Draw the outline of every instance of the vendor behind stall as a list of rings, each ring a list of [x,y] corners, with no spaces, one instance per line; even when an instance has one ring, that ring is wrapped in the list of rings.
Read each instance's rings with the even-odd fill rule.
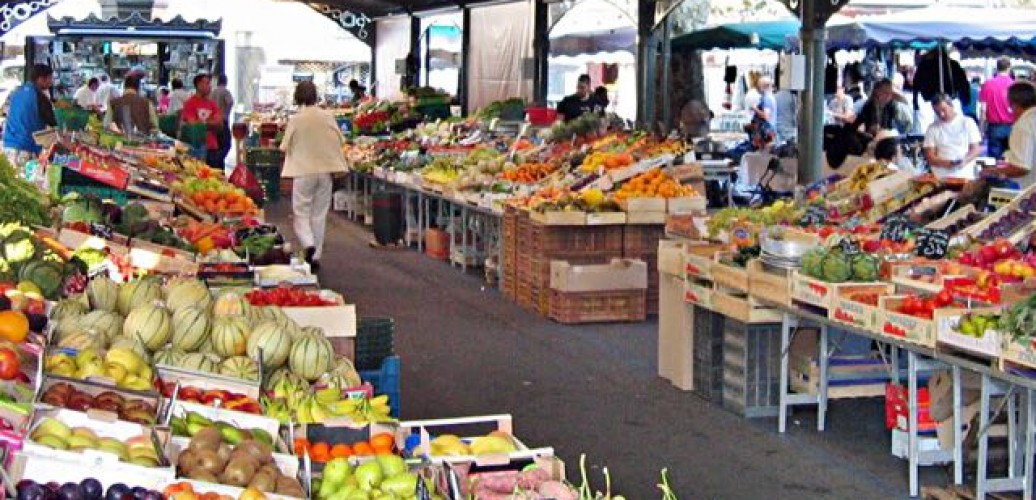
[[[4,154],[9,161],[17,165],[23,165],[39,153],[41,149],[32,135],[50,126],[56,126],[56,120],[52,104],[48,95],[54,81],[52,68],[46,65],[38,64],[32,67],[29,81],[14,91],[9,98],[10,107],[3,128],[3,140]]]
[[[103,123],[105,128],[110,128],[114,123],[123,133],[130,134],[150,135],[154,131],[158,130],[158,120],[155,108],[151,101],[140,94],[140,79],[136,76],[130,76],[125,79],[123,94],[119,97],[112,99],[105,114]]]
[[[573,120],[586,113],[592,113],[598,111],[600,104],[592,93],[590,76],[586,74],[581,74],[578,79],[576,93],[566,97],[557,105],[557,110],[564,120],[566,122]]]
[[[908,101],[896,91],[892,81],[888,79],[884,79],[876,84],[870,96],[864,103],[853,124],[853,129],[858,130],[863,126],[863,132],[874,135],[881,130],[888,129],[895,130],[901,134],[908,133],[912,127],[913,119],[911,110]]]
[[[1009,149],[1004,156],[1003,163],[992,169],[987,169],[982,172],[983,176],[1002,180],[1011,179],[1017,182],[1023,189],[1032,185],[1036,177],[1033,173],[1033,168],[1036,164],[1036,86],[1027,81],[1019,81],[1010,85],[1008,89],[1008,98],[1013,114],[1016,119],[1010,133],[1008,144]]]
[[[937,178],[959,178],[971,180],[975,178],[975,170],[972,163],[979,155],[981,151],[982,136],[975,121],[957,111],[951,97],[945,94],[937,94],[932,97],[932,106],[937,119],[928,129],[923,144],[926,160]]]

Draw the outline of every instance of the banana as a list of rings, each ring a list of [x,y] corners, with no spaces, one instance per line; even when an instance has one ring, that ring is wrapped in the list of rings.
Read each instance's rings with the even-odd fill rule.
[[[310,408],[310,412],[314,422],[319,423],[329,420],[334,416],[329,413],[319,401],[311,400]]]
[[[312,400],[306,398],[297,406],[296,411],[297,421],[306,424],[315,422],[310,408]]]

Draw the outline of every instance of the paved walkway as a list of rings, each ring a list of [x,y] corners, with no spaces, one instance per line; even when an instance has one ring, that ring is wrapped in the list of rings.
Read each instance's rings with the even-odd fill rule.
[[[433,418],[502,413],[514,414],[516,434],[531,446],[552,445],[568,464],[569,477],[578,483],[578,456],[587,453],[594,485],[603,489],[600,466],[610,467],[614,489],[632,500],[659,498],[655,485],[661,469],[667,466],[680,499],[791,499],[814,498],[853,499],[906,497],[906,463],[889,456],[889,433],[884,430],[882,400],[832,403],[827,434],[816,434],[812,410],[802,410],[794,416],[788,435],[777,435],[775,419],[747,421],[676,389],[656,375],[656,323],[576,327],[558,325],[527,312],[505,300],[496,290],[483,288],[480,276],[467,275],[413,251],[370,249],[370,232],[332,213],[321,281],[356,303],[361,316],[390,316],[396,319],[396,349],[403,359],[402,414],[404,418]],[[272,218],[288,229],[286,202],[272,209]],[[945,473],[937,470],[924,476],[928,484],[945,484]]]

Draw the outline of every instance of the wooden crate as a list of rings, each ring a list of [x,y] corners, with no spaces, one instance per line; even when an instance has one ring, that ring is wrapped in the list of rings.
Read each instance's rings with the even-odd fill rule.
[[[806,275],[800,271],[795,271],[791,277],[791,297],[792,301],[827,310],[833,306],[835,300],[839,293],[866,292],[875,292],[881,294],[893,293],[893,285],[880,282],[860,283],[853,282],[839,283],[832,283],[819,280]]]
[[[534,222],[545,225],[568,226],[582,226],[587,224],[587,213],[579,211],[547,211],[545,212],[535,211],[530,212],[530,219]]]
[[[1012,338],[1008,335],[1004,335],[1001,354],[999,359],[1000,369],[1006,372],[1011,365],[1015,365],[1031,369],[1036,369],[1036,340],[1030,339],[1023,341]]]
[[[879,298],[879,305],[882,310],[881,324],[878,332],[883,335],[896,338],[930,348],[936,348],[939,330],[951,329],[954,324],[959,321],[960,317],[969,312],[969,309],[953,308],[936,309],[931,320],[895,312],[907,296],[890,295]]]
[[[666,213],[667,206],[667,202],[665,198],[655,197],[650,198],[629,198],[621,201],[619,204],[622,209],[628,213],[641,212],[656,212]]]
[[[645,211],[627,212],[627,224],[632,225],[660,225],[665,224],[667,215],[664,210],[659,212],[649,212]]]
[[[725,316],[747,324],[772,323],[783,321],[783,314],[778,310],[764,306],[746,294],[735,290],[725,289],[718,286],[712,293],[712,310]]]
[[[767,301],[785,305],[791,305],[790,282],[789,277],[790,271],[784,274],[768,271],[759,259],[750,261],[747,269],[749,284],[749,294],[754,297],[763,299]]]
[[[713,285],[710,283],[702,283],[695,280],[686,280],[684,286],[684,302],[688,304],[695,305],[711,310],[712,308]]]
[[[686,247],[686,253],[684,256],[684,274],[689,278],[712,280],[712,267],[717,254],[725,249],[725,245],[703,242],[693,242]]]
[[[586,225],[592,226],[599,225],[625,225],[627,222],[627,214],[623,212],[592,212],[586,214]]]
[[[563,324],[575,324],[613,322],[637,322],[646,320],[646,289],[633,290],[604,291],[590,292],[568,292],[550,291],[549,312],[549,318]]]
[[[692,197],[687,197],[671,198],[666,200],[667,212],[673,214],[705,214],[707,207],[707,201],[705,197],[701,196],[694,196]]]
[[[726,261],[735,254],[732,252],[719,252],[715,254],[710,270],[712,280],[717,286],[746,293],[749,291],[749,283],[748,270],[745,268],[738,267]]]
[[[871,306],[851,299],[845,290],[841,290],[836,296],[828,313],[829,318],[837,322],[869,331],[880,331],[880,325],[885,313],[877,306]]]

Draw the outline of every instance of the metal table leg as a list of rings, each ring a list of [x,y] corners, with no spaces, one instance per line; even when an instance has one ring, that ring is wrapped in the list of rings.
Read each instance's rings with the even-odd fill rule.
[[[818,409],[817,418],[817,430],[822,433],[825,429],[826,421],[826,415],[828,404],[828,394],[829,372],[828,368],[830,355],[828,347],[828,327],[825,325],[821,325],[820,332],[819,364],[820,372],[820,377],[817,398]]]
[[[461,221],[460,227],[462,243],[461,244],[461,251],[459,252],[461,259],[460,265],[462,272],[466,273],[467,267],[468,237],[468,213],[467,208],[463,205],[461,205],[460,213]]]
[[[963,390],[961,380],[961,370],[959,366],[953,366],[951,372],[952,381],[953,401],[954,442],[955,444],[953,451],[954,469],[954,484],[959,485],[963,484],[963,427],[962,416],[962,394]]]
[[[1036,432],[1036,402],[1034,398],[1036,391],[1027,388],[1024,395],[1026,412],[1024,422],[1024,459],[1025,457],[1023,480],[1024,487],[1023,494],[1023,500],[1032,500],[1033,496],[1033,492],[1034,462],[1036,462],[1036,449],[1034,449],[1034,432]]]
[[[1031,450],[1026,449],[1025,456],[1014,449],[1019,442],[1024,442],[1026,447],[1030,445],[1031,436],[1017,436],[1019,432],[1030,433],[1032,416],[1024,415],[1025,425],[1012,424],[1016,417],[1008,415],[1009,437],[1009,457],[1008,478],[988,478],[988,449],[989,431],[996,414],[990,415],[991,397],[1002,395],[1008,401],[997,406],[997,413],[1006,407],[1010,413],[1016,406],[1011,402],[1017,395],[1017,388],[1009,383],[993,379],[987,374],[982,374],[982,389],[980,397],[979,434],[979,452],[976,485],[976,498],[984,498],[987,493],[1010,492],[1019,492],[1024,493],[1032,488],[1030,477],[1026,471],[1031,467],[1030,462],[1034,459]],[[1031,407],[1031,402],[1024,402],[1026,413]]]
[[[820,348],[818,352],[818,362],[820,370],[820,383],[817,394],[807,394],[791,393],[789,386],[790,369],[789,365],[790,347],[794,337],[796,329],[800,326],[798,318],[793,315],[784,313],[782,323],[782,342],[779,405],[778,412],[778,431],[783,434],[786,430],[787,416],[791,406],[812,405],[817,405],[818,412],[817,423],[818,432],[825,429],[827,402],[828,374],[828,357],[827,326],[822,326],[820,330]]]
[[[960,447],[959,442],[955,443],[954,450],[946,450],[920,451],[918,432],[918,373],[937,370],[953,369],[939,361],[926,358],[912,351],[907,351],[908,369],[908,453],[909,483],[910,495],[914,497],[919,496],[919,467],[955,462],[955,472],[958,467],[962,467],[962,462],[956,462],[957,455],[956,449]],[[960,422],[957,418],[959,411],[954,410],[954,425],[959,427]]]

